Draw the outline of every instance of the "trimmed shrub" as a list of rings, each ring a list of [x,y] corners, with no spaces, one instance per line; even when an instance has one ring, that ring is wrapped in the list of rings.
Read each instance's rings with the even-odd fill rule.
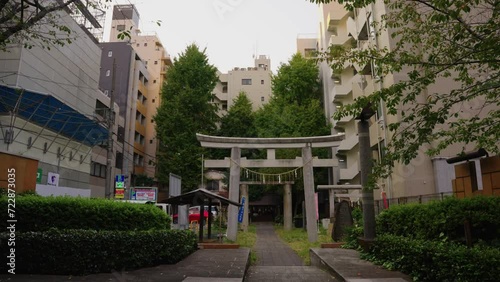
[[[186,257],[197,249],[197,239],[195,234],[189,231],[171,230],[125,231],[66,230],[51,229],[44,232],[34,232],[16,233],[15,252],[17,261],[15,273],[38,274],[83,275],[88,274],[132,269],[156,265],[162,263],[175,263]],[[7,233],[1,233],[0,238],[1,244],[0,249],[3,254],[8,254]],[[3,263],[0,268],[5,274],[7,264]]]
[[[93,199],[69,197],[43,197],[31,195],[27,195],[22,197],[17,197],[15,209],[17,222],[16,227],[16,232],[35,231],[44,231],[51,228],[64,229],[120,230],[138,230],[161,229],[169,229],[171,219],[162,211],[153,205],[143,205],[114,201],[103,199]],[[7,219],[7,212],[1,214],[0,230],[5,230]],[[7,207],[7,198],[0,198],[1,205]]]
[[[477,246],[471,249],[457,243],[441,241],[428,241],[408,238],[386,234],[379,235],[369,254],[362,257],[371,260],[387,268],[399,270],[413,277],[414,280],[421,281],[497,281],[500,276],[500,268],[498,268],[500,261],[500,249],[491,247]]]
[[[445,237],[452,241],[459,242],[465,242],[464,221],[468,220],[471,225],[472,237],[474,241],[484,241],[488,243],[495,242],[500,236],[500,197],[476,197],[463,199],[447,198],[442,201],[437,201],[426,204],[410,204],[398,206],[394,206],[380,214],[377,218],[377,234],[393,234],[417,239],[436,240]]]

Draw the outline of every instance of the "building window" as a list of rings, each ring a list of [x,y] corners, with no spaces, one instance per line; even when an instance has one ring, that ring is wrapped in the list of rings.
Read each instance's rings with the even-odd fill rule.
[[[153,80],[153,83],[156,84],[156,80]]]
[[[252,80],[250,79],[242,79],[242,85],[252,85]]]
[[[118,126],[117,137],[117,141],[121,143],[124,143],[125,131],[124,127],[120,126]]]
[[[158,61],[155,60],[154,63],[156,66],[158,63]]]
[[[144,43],[145,48],[147,45],[147,43]]]
[[[213,180],[211,180],[207,182],[207,186],[206,189],[210,191],[218,191],[219,189],[219,181]]]
[[[107,70],[106,72],[106,76],[109,77],[110,75],[110,70]]]
[[[134,165],[139,166],[143,166],[144,158],[143,156],[136,153],[135,152],[133,156],[134,160]]]
[[[106,177],[106,165],[101,164],[96,162],[91,162],[91,169],[90,174],[93,176],[104,178]]]
[[[155,120],[151,119],[151,123],[154,123],[154,121]]]
[[[137,99],[137,100],[141,102],[142,104],[143,100],[143,96],[141,92],[139,91],[138,90]]]
[[[126,27],[124,26],[126,25],[117,25],[117,30],[120,31],[124,31]]]
[[[265,101],[265,97],[263,95],[261,98],[262,103],[263,102]]]
[[[144,158],[143,156],[136,153],[135,152],[133,156],[134,164],[134,165],[139,166],[143,166]]]
[[[306,58],[310,58],[315,56],[315,54],[316,50],[314,49],[308,48],[307,47],[304,51],[305,54],[304,54]]]
[[[119,169],[122,169],[123,167],[123,154],[121,152],[117,152],[116,154],[115,167]]]
[[[112,51],[108,51],[108,57],[112,57]]]
[[[135,45],[138,47],[140,47],[140,44],[138,43]]]
[[[261,80],[261,84],[263,85],[264,84],[264,80]]]
[[[152,144],[153,144],[153,140],[151,139],[149,143]]]

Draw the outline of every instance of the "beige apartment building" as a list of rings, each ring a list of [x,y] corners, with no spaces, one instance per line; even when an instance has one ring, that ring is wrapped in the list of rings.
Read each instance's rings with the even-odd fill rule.
[[[140,61],[144,68],[138,76],[133,76],[138,85],[129,89],[135,99],[129,106],[127,114],[131,120],[126,131],[130,132],[130,136],[133,144],[133,152],[129,154],[130,164],[134,163],[129,167],[131,175],[145,174],[150,177],[154,177],[156,169],[156,155],[159,143],[156,137],[156,132],[153,118],[160,104],[161,94],[161,89],[168,67],[172,65],[171,59],[156,33],[144,33],[139,30],[139,14],[134,5],[114,5],[110,36],[110,42],[120,42],[116,35],[123,31],[130,31],[131,38],[126,38],[123,40],[133,51],[136,61]],[[128,71],[133,72],[139,65],[130,63]],[[134,184],[132,179],[131,185]]]
[[[333,122],[332,134],[345,133],[345,139],[333,153],[339,158],[339,169],[334,170],[333,182],[340,184],[359,184],[360,180],[359,167],[359,154],[357,130],[357,121],[352,117],[347,117],[337,121],[332,119],[332,115],[340,105],[352,103],[356,97],[368,94],[397,82],[405,77],[405,73],[397,73],[384,77],[383,82],[377,82],[374,77],[370,65],[345,65],[343,71],[335,74],[326,62],[319,63],[321,80],[323,85],[323,96],[325,103],[325,115]],[[377,35],[371,29],[371,22],[380,20],[386,9],[383,1],[378,1],[364,8],[356,9],[352,12],[345,10],[340,3],[319,4],[319,30],[316,38],[309,36],[297,38],[297,50],[305,55],[313,50],[324,51],[331,45],[343,45],[355,48],[366,48],[370,46],[391,48],[394,43],[387,32]],[[422,148],[418,156],[408,165],[396,165],[391,177],[380,183],[381,190],[375,191],[375,198],[380,197],[380,191],[385,191],[390,198],[452,192],[452,180],[455,176],[453,166],[446,163],[447,158],[454,156],[462,150],[462,146],[457,145],[442,152],[440,156],[432,158],[424,154],[426,148]],[[391,136],[386,124],[398,120],[398,116],[391,116],[386,114],[384,104],[378,104],[376,115],[371,119],[370,134],[372,150],[374,159],[382,158],[381,154]],[[439,84],[433,87],[449,87],[449,84]]]
[[[240,92],[244,91],[252,103],[253,109],[254,111],[258,109],[263,105],[269,102],[272,95],[271,84],[271,77],[272,73],[271,68],[271,62],[270,58],[264,55],[259,55],[254,61],[254,67],[235,67],[227,73],[222,73],[218,72],[219,81],[213,91],[214,95],[214,103],[219,104],[219,114],[224,115],[234,102],[233,100],[238,96]]]

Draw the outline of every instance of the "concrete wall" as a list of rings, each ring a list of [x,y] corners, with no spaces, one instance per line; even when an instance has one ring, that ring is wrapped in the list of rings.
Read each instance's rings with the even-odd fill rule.
[[[263,105],[269,102],[272,94],[271,85],[271,77],[272,73],[270,67],[271,64],[270,59],[262,55],[255,59],[255,65],[251,67],[237,67],[227,73],[227,103],[228,109],[231,108],[234,99],[238,96],[241,91],[245,92],[252,103],[253,110],[257,110]],[[251,79],[251,85],[243,85],[243,79]]]
[[[317,46],[318,42],[317,37],[298,37],[296,41],[297,47],[297,51],[300,52],[303,57],[309,57],[312,50],[317,51]]]
[[[91,157],[90,152],[90,147],[77,142],[72,141],[60,135],[56,137],[57,133],[40,127],[31,123],[26,123],[26,121],[18,117],[13,125],[17,128],[24,128],[24,130],[14,130],[14,134],[20,133],[12,144],[8,145],[0,141],[0,150],[16,155],[38,160],[38,167],[43,169],[42,183],[47,183],[47,178],[48,172],[60,173],[60,177],[59,184],[63,186],[89,189],[89,183],[90,161]],[[10,120],[10,116],[0,116],[0,124],[9,124]],[[34,142],[31,148],[27,148],[30,136]],[[59,149],[61,153],[61,158],[56,157]],[[45,143],[48,149],[45,153],[44,151]],[[40,136],[36,139],[39,132]],[[82,163],[79,162],[82,158]]]
[[[89,198],[91,195],[90,190],[86,189],[82,189],[67,187],[63,187],[59,186],[59,187],[49,185],[37,184],[36,191],[39,195],[44,196],[70,196],[77,197],[77,196]]]

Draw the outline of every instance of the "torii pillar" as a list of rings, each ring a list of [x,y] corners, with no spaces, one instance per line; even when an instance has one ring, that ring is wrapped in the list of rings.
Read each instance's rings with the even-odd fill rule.
[[[284,186],[283,205],[283,209],[284,229],[285,231],[289,231],[292,230],[292,188],[291,183],[286,183]]]
[[[233,147],[231,150],[231,157],[232,161],[230,167],[229,197],[230,201],[239,202],[240,176],[240,155],[241,151],[239,147]],[[237,237],[238,221],[238,207],[233,205],[229,205],[228,212],[227,234],[227,238],[232,241],[236,241]]]
[[[315,202],[314,183],[313,172],[312,155],[312,151],[311,144],[306,144],[306,146],[302,148],[303,169],[304,187],[305,202],[306,216],[306,223],[307,227],[308,239],[311,242],[316,242],[318,238],[317,229]]]

